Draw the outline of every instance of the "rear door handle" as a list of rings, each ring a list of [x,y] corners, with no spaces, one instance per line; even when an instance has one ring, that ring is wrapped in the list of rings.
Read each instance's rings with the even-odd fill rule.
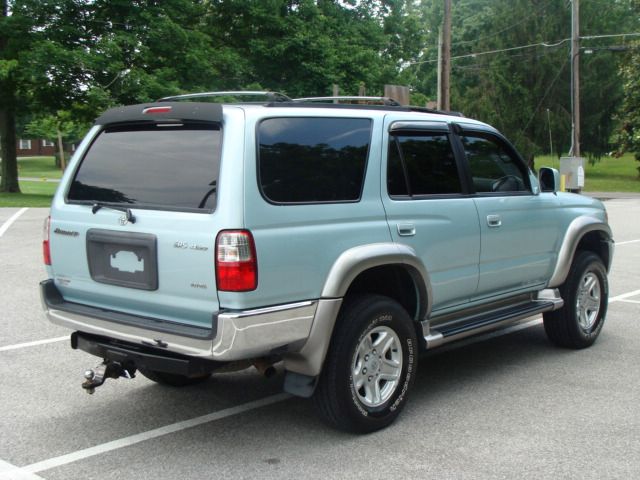
[[[495,215],[488,215],[487,218],[487,225],[492,228],[496,228],[501,226],[502,224],[500,215],[497,215],[493,214]]]
[[[397,224],[397,230],[399,235],[402,236],[414,236],[416,232],[416,229],[414,224]]]

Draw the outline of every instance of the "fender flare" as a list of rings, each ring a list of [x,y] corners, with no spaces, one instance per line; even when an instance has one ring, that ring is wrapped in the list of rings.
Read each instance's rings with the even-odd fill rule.
[[[343,299],[354,279],[361,273],[371,268],[390,265],[404,266],[413,278],[418,290],[419,300],[418,320],[424,319],[431,311],[432,293],[429,275],[425,266],[410,247],[393,243],[377,243],[352,248],[342,253],[334,263],[326,279],[307,341],[298,351],[284,355],[284,365],[286,370],[295,374],[291,378],[295,378],[299,381],[285,381],[285,390],[295,395],[310,396],[316,384],[312,379],[320,374],[332,336],[335,324]],[[300,379],[304,379],[305,387],[301,390],[298,385]]]
[[[367,270],[375,267],[391,265],[397,265],[404,266],[412,277],[418,289],[420,308],[419,319],[424,319],[430,314],[433,299],[429,273],[426,268],[413,249],[409,246],[390,242],[365,245],[352,248],[342,253],[334,263],[328,275],[321,293],[321,298],[341,298],[345,296],[351,284],[358,275]]]
[[[548,283],[548,288],[556,288],[563,284],[568,275],[577,247],[586,234],[593,232],[599,232],[603,238],[603,242],[606,242],[609,253],[609,265],[605,265],[608,271],[610,267],[614,246],[611,229],[608,224],[597,218],[589,216],[582,216],[573,220],[567,229],[561,246],[553,273]]]

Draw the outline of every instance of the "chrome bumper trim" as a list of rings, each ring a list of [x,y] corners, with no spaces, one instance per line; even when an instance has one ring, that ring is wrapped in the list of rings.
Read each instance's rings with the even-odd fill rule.
[[[47,316],[52,323],[74,330],[138,344],[151,345],[156,345],[156,340],[160,339],[167,344],[166,350],[186,355],[200,357],[210,357],[212,340],[192,338],[153,331],[107,321],[52,308],[47,308],[45,311]]]
[[[42,301],[47,316],[52,323],[74,330],[133,343],[154,346],[160,340],[166,344],[166,350],[186,355],[222,361],[248,359],[267,355],[278,349],[286,349],[298,342],[300,349],[309,336],[318,303],[318,301],[309,301],[251,310],[224,312],[218,315],[217,335],[214,339],[196,338],[155,331],[130,325],[122,324],[81,314],[58,309]]]
[[[218,334],[213,343],[212,358],[216,360],[239,360],[268,354],[275,350],[300,342],[306,341],[310,333],[318,302],[314,301],[308,301],[299,303],[239,312],[225,312],[218,315]]]

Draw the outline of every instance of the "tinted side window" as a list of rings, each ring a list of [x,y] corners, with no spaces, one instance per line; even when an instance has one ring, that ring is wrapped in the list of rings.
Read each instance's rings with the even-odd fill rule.
[[[528,191],[525,173],[519,161],[510,154],[503,146],[493,139],[487,137],[470,135],[461,136],[476,192],[515,192]]]
[[[260,186],[264,196],[270,201],[278,203],[310,203],[356,201],[360,198],[362,189],[371,134],[371,121],[367,119],[337,118],[272,118],[260,122],[258,134]]]
[[[220,130],[213,126],[191,125],[176,127],[160,127],[150,126],[108,128],[99,134],[90,147],[76,173],[68,194],[68,201],[85,203],[102,202],[114,204],[125,204],[145,208],[213,210],[216,203],[216,190],[219,171],[221,139]]]
[[[447,135],[443,133],[422,133],[405,132],[393,134],[390,138],[389,147],[387,181],[389,195],[422,195],[451,194],[462,193],[461,185],[454,155]]]

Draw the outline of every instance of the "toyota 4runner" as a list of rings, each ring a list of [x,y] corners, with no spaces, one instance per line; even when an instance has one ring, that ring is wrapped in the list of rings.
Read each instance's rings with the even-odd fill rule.
[[[416,374],[419,352],[541,313],[549,340],[562,347],[583,348],[593,343],[603,327],[608,299],[607,272],[611,264],[614,243],[602,203],[587,197],[558,191],[558,171],[542,167],[537,178],[508,141],[489,125],[453,114],[400,106],[385,98],[381,105],[340,103],[342,99],[292,99],[270,92],[263,101],[223,104],[203,100],[240,93],[223,92],[172,97],[153,103],[111,109],[99,117],[73,157],[54,198],[45,228],[44,258],[49,279],[40,284],[45,311],[51,322],[72,329],[71,346],[104,359],[99,366],[86,372],[83,386],[90,394],[108,378],[133,377],[137,371],[157,383],[181,386],[206,380],[212,373],[254,366],[267,374],[282,360],[285,392],[313,399],[321,416],[334,427],[357,432],[375,431],[391,423],[404,406]]]

